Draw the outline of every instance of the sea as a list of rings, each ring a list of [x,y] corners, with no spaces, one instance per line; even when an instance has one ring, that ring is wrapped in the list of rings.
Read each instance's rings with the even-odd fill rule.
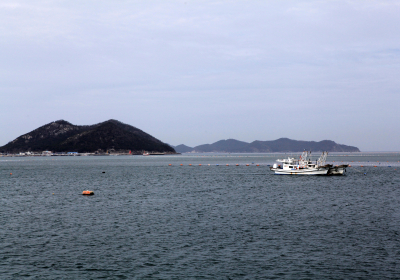
[[[400,153],[338,153],[327,156],[330,164],[351,164],[344,176],[276,176],[268,169],[278,157],[298,157],[300,154],[192,154],[153,156],[88,156],[0,157],[0,279],[400,279]],[[84,190],[93,190],[94,196],[82,196]]]

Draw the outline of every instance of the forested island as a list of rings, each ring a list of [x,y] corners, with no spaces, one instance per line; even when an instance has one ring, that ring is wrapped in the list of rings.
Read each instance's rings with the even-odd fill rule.
[[[60,120],[49,123],[19,137],[0,148],[0,153],[16,153],[35,152],[50,151],[57,153],[77,152],[78,153],[97,153],[101,154],[113,152],[118,153],[141,154],[145,151],[159,153],[176,154],[175,150],[169,145],[159,140],[147,133],[135,127],[123,123],[116,120],[111,119],[104,122],[92,125],[74,125],[64,120]]]

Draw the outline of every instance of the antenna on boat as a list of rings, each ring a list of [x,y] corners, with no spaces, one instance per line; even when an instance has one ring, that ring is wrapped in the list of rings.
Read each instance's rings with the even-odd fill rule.
[[[325,164],[328,153],[327,151],[323,151],[320,157],[317,161],[317,164],[320,166],[326,165]]]

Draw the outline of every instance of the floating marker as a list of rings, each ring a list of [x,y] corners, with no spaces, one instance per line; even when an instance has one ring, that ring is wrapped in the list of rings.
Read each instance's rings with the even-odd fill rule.
[[[12,175],[12,173],[9,174]]]
[[[183,164],[180,164],[180,166],[183,166]]]
[[[94,192],[93,191],[85,190],[87,191],[83,191],[82,195],[94,195]]]
[[[170,167],[172,164],[169,164]]]
[[[200,167],[202,164],[199,164]]]
[[[258,166],[259,166],[259,164],[255,165]]]
[[[189,164],[189,166],[192,166],[192,164]]]
[[[226,166],[229,166],[229,164],[226,164]]]

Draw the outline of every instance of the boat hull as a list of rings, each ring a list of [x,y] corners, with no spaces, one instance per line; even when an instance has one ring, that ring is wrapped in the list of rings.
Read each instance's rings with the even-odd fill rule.
[[[344,174],[346,171],[346,167],[348,167],[348,165],[339,165],[341,166],[330,167],[327,175],[344,175]]]
[[[275,172],[275,175],[327,175],[328,171],[328,169],[300,169],[288,170],[276,168],[271,168],[271,170]]]

